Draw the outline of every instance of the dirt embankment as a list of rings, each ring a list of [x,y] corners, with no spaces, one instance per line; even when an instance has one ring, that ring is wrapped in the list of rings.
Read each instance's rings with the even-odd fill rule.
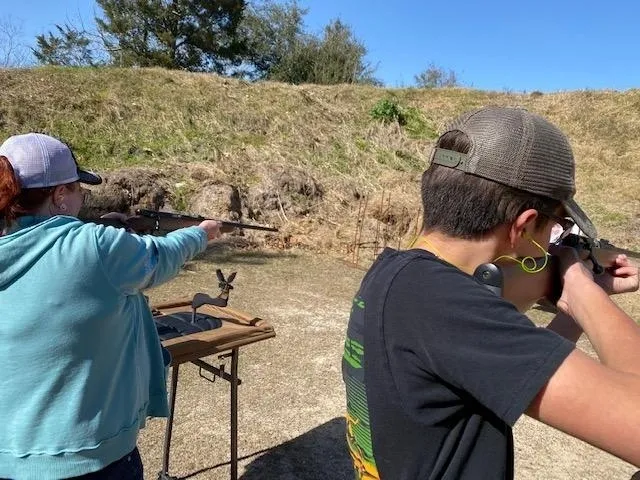
[[[286,248],[296,246],[361,259],[364,265],[375,255],[376,246],[409,244],[420,220],[420,175],[427,166],[432,142],[445,125],[462,112],[486,105],[521,106],[548,118],[568,134],[577,160],[577,199],[594,220],[602,236],[626,248],[640,249],[640,153],[640,92],[583,91],[542,94],[492,92],[461,88],[433,89],[393,89],[356,85],[289,85],[266,82],[249,83],[213,75],[150,69],[90,68],[37,68],[21,70],[0,70],[0,138],[27,131],[41,131],[61,138],[72,145],[79,163],[109,177],[124,167],[140,178],[133,187],[128,180],[111,182],[121,190],[108,208],[122,210],[139,204],[156,205],[162,203],[151,183],[163,183],[165,204],[179,211],[268,223],[280,228],[280,234],[269,238],[271,244]]]
[[[91,188],[80,216],[86,218],[96,218],[108,212],[119,212],[133,215],[138,208],[183,212],[206,217],[277,226],[280,232],[272,234],[256,233],[249,230],[239,231],[234,234],[241,237],[245,245],[266,246],[284,249],[297,247],[327,252],[366,264],[385,245],[403,245],[418,231],[419,209],[391,203],[390,194],[382,194],[370,200],[353,191],[337,205],[326,199],[325,187],[312,175],[300,168],[282,166],[263,172],[260,181],[249,187],[218,180],[202,166],[194,167],[186,180],[176,183],[170,174],[148,168],[125,168],[104,174],[104,184]]]

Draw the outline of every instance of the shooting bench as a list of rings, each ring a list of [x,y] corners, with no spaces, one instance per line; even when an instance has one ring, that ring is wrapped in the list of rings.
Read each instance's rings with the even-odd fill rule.
[[[191,299],[165,303],[153,306],[153,314],[163,346],[170,352],[172,358],[171,363],[172,371],[170,393],[170,411],[166,426],[163,450],[163,467],[158,476],[158,480],[175,480],[169,473],[169,460],[179,369],[181,364],[190,362],[199,367],[201,377],[204,370],[230,383],[230,453],[231,479],[236,480],[238,475],[237,426],[238,387],[241,383],[238,374],[239,349],[244,346],[275,337],[275,331],[265,320],[251,316],[243,312],[227,307],[221,307],[208,304],[193,308]],[[198,324],[206,330],[191,333],[191,329],[181,333],[172,332],[166,327],[167,323],[183,321],[187,326],[197,319]],[[230,372],[226,372],[223,365],[217,367],[201,359],[211,355],[218,355],[220,360],[231,357]]]

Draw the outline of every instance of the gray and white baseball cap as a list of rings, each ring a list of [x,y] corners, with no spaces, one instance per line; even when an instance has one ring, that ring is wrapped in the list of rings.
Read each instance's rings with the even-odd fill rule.
[[[0,147],[0,155],[5,156],[11,165],[23,189],[50,187],[79,181],[83,183],[94,185],[102,183],[102,179],[98,174],[80,169],[70,148],[59,140],[50,136],[38,133],[29,133],[9,137]]]
[[[466,134],[472,146],[467,154],[438,148],[434,149],[431,159],[433,163],[453,168],[521,190],[560,201],[566,212],[575,222],[584,234],[593,239],[597,239],[597,230],[586,214],[574,199],[575,191],[575,161],[569,141],[560,129],[544,118],[521,108],[491,106],[468,112],[456,119],[443,134],[452,131],[460,131]]]

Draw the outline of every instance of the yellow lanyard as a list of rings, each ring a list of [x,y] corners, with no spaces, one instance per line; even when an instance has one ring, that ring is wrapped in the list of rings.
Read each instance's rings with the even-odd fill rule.
[[[425,237],[421,236],[421,237],[416,238],[411,247],[412,248],[419,248],[419,244],[427,248],[426,249],[436,256],[436,257],[446,261],[452,265],[455,265],[448,261]]]

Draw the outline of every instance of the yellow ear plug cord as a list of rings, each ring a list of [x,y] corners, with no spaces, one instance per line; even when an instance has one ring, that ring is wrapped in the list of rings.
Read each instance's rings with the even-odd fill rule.
[[[547,265],[550,254],[537,242],[527,234],[524,236],[544,253],[544,263],[539,267],[535,258],[530,256],[527,256],[521,259],[512,256],[504,255],[497,258],[492,261],[495,262],[501,259],[509,259],[515,261],[520,264],[522,270],[528,273],[533,274],[538,273],[545,269]]]
[[[544,262],[540,267],[535,258],[531,256],[527,256],[520,259],[513,256],[505,255],[496,258],[492,261],[495,262],[505,258],[519,263],[522,270],[527,273],[533,274],[541,272],[547,267],[550,254],[537,242],[526,233],[525,237],[543,252]],[[424,237],[418,236],[413,241],[410,246],[410,248],[415,248],[421,244],[437,257],[448,262],[444,256]]]

